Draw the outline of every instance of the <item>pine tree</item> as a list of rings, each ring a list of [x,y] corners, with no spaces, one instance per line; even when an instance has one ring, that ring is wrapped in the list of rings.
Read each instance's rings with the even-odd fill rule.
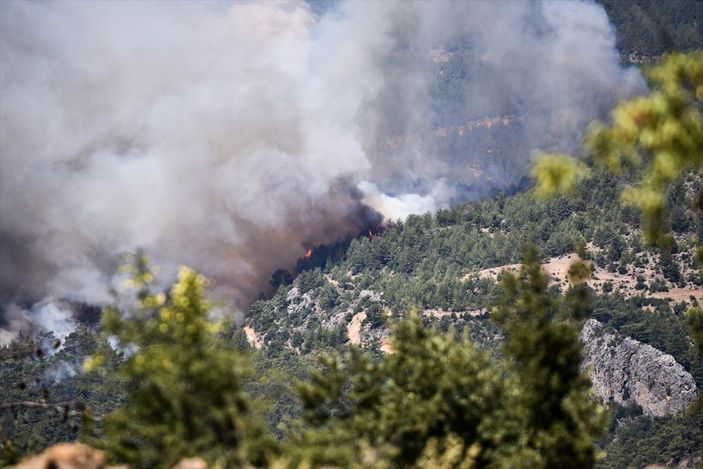
[[[289,445],[292,461],[336,467],[412,467],[427,450],[426,445],[430,443],[435,450],[443,451],[458,441],[465,443],[461,454],[484,466],[491,452],[501,442],[498,427],[506,385],[499,368],[492,364],[487,354],[478,350],[467,337],[458,338],[423,325],[418,314],[414,313],[395,326],[392,342],[393,353],[385,356],[379,361],[356,349],[345,355],[331,355],[323,358],[321,371],[314,373],[310,381],[299,384],[304,410],[304,426],[309,429]]]
[[[590,396],[591,382],[580,370],[581,348],[578,338],[580,323],[590,309],[589,291],[582,281],[588,268],[582,263],[575,263],[570,270],[580,274],[563,300],[550,296],[547,290],[549,279],[541,268],[535,247],[527,247],[523,268],[517,275],[507,274],[503,277],[504,298],[493,318],[506,332],[503,348],[506,360],[510,360],[510,369],[516,380],[516,398],[512,408],[520,428],[516,445],[501,447],[500,467],[558,467],[585,468],[594,467],[596,460],[596,439],[603,434],[607,420],[605,410]]]
[[[136,467],[171,467],[183,457],[198,456],[218,465],[244,467],[251,463],[263,464],[267,453],[273,449],[270,439],[266,434],[257,404],[244,389],[249,370],[247,356],[216,339],[217,325],[207,319],[212,305],[204,296],[206,281],[202,276],[187,268],[181,268],[178,280],[167,294],[150,292],[149,285],[154,279],[144,256],[139,254],[135,263],[132,284],[136,288],[139,307],[130,317],[129,312],[108,308],[103,315],[106,334],[117,337],[125,356],[119,370],[131,392],[126,406],[107,416],[104,423],[106,438],[97,440],[97,444],[107,450],[115,461],[132,464]],[[87,370],[98,368],[103,358],[99,354],[86,361]]]

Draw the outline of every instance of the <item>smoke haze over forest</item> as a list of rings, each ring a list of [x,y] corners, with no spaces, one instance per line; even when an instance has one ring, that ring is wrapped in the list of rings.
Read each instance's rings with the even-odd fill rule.
[[[191,265],[216,281],[218,294],[241,307],[257,295],[277,267],[291,265],[308,247],[357,233],[379,215],[391,219],[433,210],[515,186],[526,174],[533,149],[575,151],[590,120],[604,116],[616,101],[645,88],[638,70],[621,68],[613,30],[603,9],[593,2],[338,2],[319,13],[304,2],[5,2],[0,5],[0,297],[7,331],[45,315],[24,313],[11,303],[59,298],[99,303],[107,301],[120,254],[143,247],[168,281],[179,264]]]

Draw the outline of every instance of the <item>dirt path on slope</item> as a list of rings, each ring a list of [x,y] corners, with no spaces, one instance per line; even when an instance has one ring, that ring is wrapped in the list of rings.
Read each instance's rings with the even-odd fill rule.
[[[361,338],[360,334],[362,322],[366,319],[366,313],[362,311],[362,312],[357,313],[353,316],[351,321],[347,327],[347,334],[349,341],[352,345],[361,345]]]
[[[260,349],[263,345],[263,341],[258,335],[254,329],[248,326],[243,326],[243,330],[250,345],[251,345],[256,349]]]

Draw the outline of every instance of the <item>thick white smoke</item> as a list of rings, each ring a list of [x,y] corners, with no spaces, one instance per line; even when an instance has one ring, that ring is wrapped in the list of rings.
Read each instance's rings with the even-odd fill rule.
[[[305,245],[327,242],[359,231],[369,220],[365,203],[393,219],[508,187],[522,177],[534,147],[574,149],[587,122],[605,112],[616,99],[642,87],[638,73],[619,68],[613,31],[602,8],[591,2],[340,2],[319,16],[303,1],[215,3],[197,2],[16,2],[0,4],[0,303],[49,295],[91,302],[105,302],[119,254],[142,246],[169,275],[178,264],[188,264],[215,278],[222,295],[241,305],[262,289],[271,272],[303,255]],[[484,134],[486,118],[513,114]]]
[[[58,347],[48,344],[47,351],[53,353],[60,350],[66,337],[75,330],[76,323],[74,319],[75,313],[72,307],[66,303],[48,298],[43,301],[35,303],[31,308],[22,308],[15,304],[4,305],[3,314],[4,328],[0,328],[0,344],[4,344],[12,340],[18,330],[23,330],[28,333],[36,333],[50,331],[60,342]]]

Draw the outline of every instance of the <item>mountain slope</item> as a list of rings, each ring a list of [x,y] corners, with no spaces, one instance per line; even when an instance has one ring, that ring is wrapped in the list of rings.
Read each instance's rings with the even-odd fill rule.
[[[387,323],[405,315],[409,308],[420,307],[426,321],[468,332],[474,340],[495,353],[503,335],[489,318],[500,291],[496,283],[501,271],[515,267],[520,262],[521,248],[529,239],[544,247],[544,268],[552,277],[552,291],[556,296],[568,286],[568,264],[578,255],[594,268],[589,284],[595,294],[591,316],[617,331],[613,344],[593,342],[587,348],[586,364],[598,361],[602,366],[593,376],[598,396],[610,402],[616,415],[606,447],[609,453],[602,467],[613,467],[636,454],[642,426],[655,425],[657,438],[644,463],[669,463],[702,456],[696,448],[703,447],[703,433],[684,429],[700,426],[699,417],[680,414],[703,384],[703,363],[692,345],[683,315],[688,306],[702,303],[703,292],[691,249],[697,239],[703,239],[703,219],[697,214],[680,209],[684,200],[701,187],[701,175],[691,175],[670,193],[671,225],[676,242],[670,251],[662,251],[643,244],[637,213],[619,204],[621,184],[605,174],[598,174],[571,197],[561,197],[541,202],[529,191],[445,210],[434,215],[412,216],[402,223],[393,223],[332,250],[322,246],[298,264],[299,275],[290,284],[281,284],[273,297],[255,302],[245,322],[260,347],[273,355],[281,353],[305,356],[350,343],[389,353]],[[616,361],[619,351],[631,358],[637,354],[648,357],[638,361]],[[650,370],[642,361],[664,361]],[[665,442],[678,441],[675,448]],[[613,353],[613,360],[602,358]]]

